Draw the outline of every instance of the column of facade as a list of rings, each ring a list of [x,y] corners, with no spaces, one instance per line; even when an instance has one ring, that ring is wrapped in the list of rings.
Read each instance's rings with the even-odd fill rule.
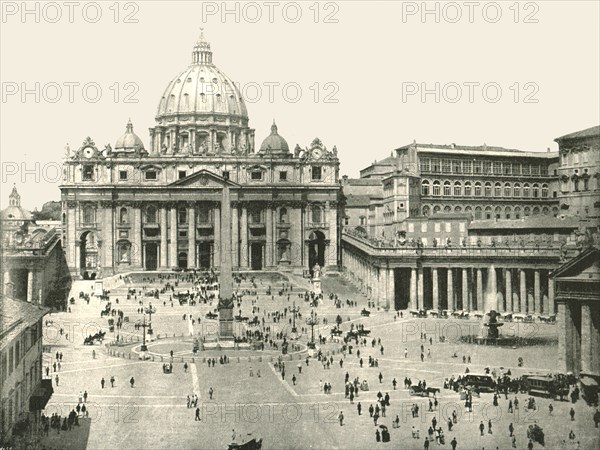
[[[189,134],[189,149],[190,147],[189,153],[192,154],[194,153],[195,145],[195,132],[193,128],[190,128],[188,132]]]
[[[177,219],[177,209],[175,205],[172,205],[170,212],[170,243],[169,254],[170,264],[171,268],[176,268],[178,264],[178,247],[177,242],[178,238]]]
[[[141,267],[143,263],[142,256],[142,242],[141,229],[142,225],[141,212],[141,206],[137,203],[133,208],[133,220],[132,224],[133,230],[133,237],[132,260],[132,265],[135,267]]]
[[[114,269],[114,258],[113,254],[114,242],[114,230],[113,209],[110,204],[103,204],[103,218],[102,229],[104,261],[104,267]]]
[[[548,280],[548,314],[555,314],[555,294],[554,283],[554,279],[549,277]]]
[[[417,271],[415,268],[411,268],[410,283],[410,309],[414,310],[418,309],[417,298]]]
[[[33,290],[34,276],[33,278],[34,272],[30,268],[27,272],[27,302],[32,302],[33,300]]]
[[[304,244],[302,232],[302,209],[299,207],[295,207],[291,209],[291,230],[292,250],[291,248],[292,256],[292,266],[303,266],[302,257],[302,253]]]
[[[512,303],[513,298],[512,293],[512,274],[511,269],[505,269],[505,299],[506,311],[514,312],[514,307]]]
[[[464,310],[468,310],[470,309],[469,304],[469,292],[468,273],[468,269],[464,268],[462,270],[462,309]]]
[[[571,314],[570,306],[565,301],[560,301],[557,305],[557,325],[559,328],[558,333],[558,370],[564,373],[575,370],[575,362],[573,340],[574,336],[576,333]]]
[[[593,371],[594,348],[593,343],[593,335],[594,333],[592,325],[592,309],[589,302],[579,302],[581,306],[581,358],[580,356],[581,364],[581,371],[589,373]],[[575,302],[572,307],[578,307]]]
[[[327,264],[332,267],[337,267],[337,243],[337,207],[328,207],[326,214],[327,225],[329,230],[328,233],[328,238],[330,242],[327,248],[326,263]]]
[[[438,269],[436,268],[432,268],[432,293],[433,305],[433,309],[439,309],[439,292],[438,273]]]
[[[240,254],[240,266],[244,269],[248,269],[248,257],[249,253],[248,242],[247,238],[248,238],[247,208],[244,206],[241,211],[240,236],[241,245]]]
[[[381,272],[380,268],[374,267],[373,265],[372,271],[373,281],[372,296],[375,300],[379,298],[381,294],[380,283],[380,272]]]
[[[483,310],[483,278],[482,269],[477,267],[476,271],[477,281],[477,285],[476,290],[477,288],[476,300],[475,302],[477,310]]]
[[[485,305],[483,310],[487,312],[488,311],[493,310],[498,311],[497,286],[497,276],[495,267],[493,265],[488,268],[488,287],[487,304]]]
[[[213,264],[214,268],[219,268],[221,259],[220,257],[221,253],[221,244],[220,240],[221,232],[221,215],[220,208],[218,205],[213,208],[214,226],[214,240],[212,248]]]
[[[424,308],[424,282],[423,278],[424,278],[423,268],[419,268],[417,271],[417,308],[419,309]]]
[[[519,270],[520,278],[520,312],[522,313],[526,313],[527,311],[527,299],[526,280],[526,276],[524,268]]]
[[[448,268],[447,271],[447,309],[453,312],[456,308],[454,298],[453,272],[453,268]]]
[[[79,267],[79,263],[76,259],[76,225],[77,227],[75,209],[69,206],[67,212],[67,227],[66,232],[67,246],[67,250],[68,266],[72,268]]]
[[[169,264],[168,261],[168,230],[167,228],[168,224],[167,209],[164,205],[160,211],[160,231],[161,235],[160,248],[160,269],[167,269]]]
[[[393,308],[395,307],[395,274],[393,268],[388,268],[388,288],[386,301],[385,306],[386,309]]]
[[[266,266],[270,267],[275,265],[273,254],[273,210],[271,206],[268,206],[265,211],[266,217]]]
[[[232,225],[231,235],[232,243],[231,247],[232,253],[232,264],[235,268],[240,266],[239,253],[239,223],[238,210],[237,206],[234,207],[232,207],[232,213],[231,217]]]
[[[539,270],[534,270],[534,307],[533,312],[538,313],[542,312],[541,311],[541,304],[540,281],[540,274]]]
[[[187,262],[188,268],[196,268],[196,229],[195,206],[192,202],[188,207],[188,260]]]

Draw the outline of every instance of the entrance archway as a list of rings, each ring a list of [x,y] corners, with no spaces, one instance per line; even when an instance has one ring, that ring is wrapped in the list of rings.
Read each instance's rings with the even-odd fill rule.
[[[326,247],[325,236],[321,231],[314,231],[310,233],[307,245],[308,245],[308,269],[312,272],[312,268],[318,263],[322,268],[325,267],[325,251]]]
[[[145,246],[145,269],[151,271],[157,270],[158,266],[158,244],[154,243],[147,243]]]
[[[86,279],[91,279],[91,274],[94,274],[94,279],[98,268],[98,248],[97,239],[95,233],[91,231],[86,231],[81,235],[80,242],[80,273]]]
[[[251,243],[250,248],[251,270],[262,270],[263,266],[263,247],[264,247],[263,243],[258,243],[254,242],[256,243]]]
[[[180,269],[184,269],[188,267],[187,266],[188,256],[186,252],[182,252],[178,254],[178,266]]]

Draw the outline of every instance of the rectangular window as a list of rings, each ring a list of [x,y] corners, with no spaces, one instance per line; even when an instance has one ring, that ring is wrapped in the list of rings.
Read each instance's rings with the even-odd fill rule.
[[[506,175],[511,175],[512,173],[512,163],[508,162],[504,162],[503,165],[503,173]]]
[[[93,181],[94,177],[94,167],[90,165],[87,165],[83,167],[83,180],[86,181]]]
[[[428,158],[424,158],[420,160],[420,170],[423,172],[429,172],[430,168],[430,159]]]
[[[222,178],[226,179],[224,180],[228,180],[230,179],[230,175],[229,171],[223,171],[222,174]]]
[[[432,172],[436,173],[440,173],[441,170],[440,161],[439,159],[433,159],[431,160],[432,164]]]
[[[543,164],[540,168],[540,174],[544,176],[547,176],[549,172],[548,170],[548,166],[544,165]]]
[[[462,173],[461,162],[460,160],[453,160],[452,169],[453,173],[459,174]]]
[[[497,161],[493,163],[493,172],[495,175],[499,175],[502,174],[502,163]]]
[[[126,230],[122,230],[120,231],[119,232],[119,238],[126,239],[128,238],[128,231]]]
[[[121,171],[119,171],[119,180],[124,181],[128,179],[128,172],[123,170]]]
[[[464,161],[462,162],[463,168],[463,173],[469,174],[469,172],[470,174],[472,169],[472,165],[471,161]]]
[[[157,178],[157,172],[155,171],[149,171],[145,172],[145,179],[148,180],[156,180]]]
[[[460,222],[459,225],[459,230],[460,232],[464,232],[465,230],[465,224],[464,222]]]
[[[287,171],[280,171],[279,174],[279,180],[282,181],[286,181],[287,179]]]
[[[312,180],[321,180],[322,172],[322,168],[319,166],[313,166],[312,169]]]
[[[538,165],[532,165],[531,168],[531,174],[534,175],[539,175],[540,173],[540,166]]]
[[[530,164],[522,164],[522,174],[525,175],[529,175],[530,173]]]
[[[181,171],[181,169],[178,173],[178,178],[181,179],[185,178],[187,174],[186,171]]]
[[[482,168],[483,166],[483,174],[490,174],[491,172],[491,162],[487,161],[483,161]]]
[[[414,231],[414,225],[413,223],[409,223],[408,226],[408,231],[409,233],[413,233]]]
[[[434,226],[434,229],[436,233],[439,233],[441,231],[441,227],[439,222],[436,222]]]
[[[256,224],[262,223],[261,216],[261,212],[259,211],[252,211],[250,214],[251,223]]]
[[[442,160],[442,172],[445,173],[450,173],[451,171],[451,161],[446,159]]]
[[[187,230],[179,230],[178,234],[179,238],[187,238],[188,234]]]
[[[446,222],[445,225],[445,231],[447,232],[451,232],[451,224],[450,222]]]
[[[262,171],[254,171],[252,172],[251,173],[251,180],[255,181],[259,181],[262,180]]]
[[[421,225],[421,231],[422,233],[426,233],[428,228],[427,222],[422,222]]]
[[[481,174],[482,172],[482,162],[480,161],[474,161],[473,164],[473,173],[477,174]]]

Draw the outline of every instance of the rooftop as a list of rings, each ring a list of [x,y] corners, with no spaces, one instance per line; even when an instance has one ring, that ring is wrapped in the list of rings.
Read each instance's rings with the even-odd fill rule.
[[[564,219],[551,217],[542,215],[537,216],[532,216],[517,220],[513,219],[485,220],[478,220],[472,221],[469,225],[469,229],[473,230],[484,229],[538,229],[543,232],[544,229],[561,229],[570,228],[577,229],[579,225],[579,219],[576,217],[565,217]]]
[[[4,296],[0,301],[0,349],[2,349],[11,341],[27,328],[34,324],[42,317],[49,312],[49,309],[36,304],[15,300]]]
[[[573,139],[589,137],[600,137],[600,125],[592,127],[586,129],[575,132],[559,137],[555,139],[556,142],[564,140],[568,140]]]

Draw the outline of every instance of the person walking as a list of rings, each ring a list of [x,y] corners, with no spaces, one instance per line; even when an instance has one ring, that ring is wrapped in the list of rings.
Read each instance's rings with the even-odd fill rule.
[[[571,421],[575,421],[575,412],[573,408],[571,408],[569,413],[570,415]],[[57,384],[58,386],[58,381]]]
[[[357,406],[358,415],[361,415],[362,407],[361,403],[359,402],[358,401]]]
[[[455,436],[450,443],[452,448],[452,450],[456,450],[457,445],[457,441]]]
[[[59,377],[57,374],[55,377],[55,382],[58,387],[59,385]]]
[[[200,409],[198,406],[195,411],[195,421],[201,421],[200,414]]]
[[[131,388],[134,388],[134,384],[135,382],[134,377],[131,377],[130,382]]]
[[[84,403],[88,402],[87,401],[88,395],[87,391],[88,390],[84,391],[83,398]]]
[[[213,399],[213,395],[214,391],[212,387],[210,387],[208,392],[209,394],[209,399],[213,400],[211,399]]]
[[[105,384],[105,380],[102,376],[100,383],[101,383],[101,388],[104,389]]]
[[[510,423],[508,428],[509,432],[509,437],[513,437],[514,429],[513,423]]]
[[[484,434],[485,427],[483,423],[483,421],[481,421],[479,427],[480,432],[480,436],[483,436]]]
[[[340,426],[344,426],[343,425],[344,416],[342,411],[341,410],[338,417],[340,425]]]

